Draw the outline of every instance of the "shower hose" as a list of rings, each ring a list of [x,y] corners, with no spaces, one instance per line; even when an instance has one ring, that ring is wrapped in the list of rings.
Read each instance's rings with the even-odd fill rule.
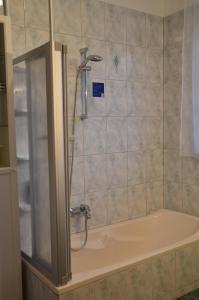
[[[75,126],[76,116],[77,98],[78,80],[80,72],[80,69],[78,68],[75,81],[75,87],[74,102],[72,120],[72,129],[71,148],[71,161],[69,178],[70,200],[71,198],[72,182],[73,170],[74,160],[75,142]],[[86,215],[84,215],[84,240],[80,247],[79,248],[75,248],[71,247],[71,250],[75,252],[79,251],[85,247],[87,242],[88,236],[88,219]]]

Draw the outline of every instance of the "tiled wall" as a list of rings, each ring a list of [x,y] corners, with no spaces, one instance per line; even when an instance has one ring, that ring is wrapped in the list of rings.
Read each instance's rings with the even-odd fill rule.
[[[93,281],[88,284],[64,293],[59,296],[52,293],[31,271],[26,268],[26,286],[25,295],[27,300],[45,299],[60,300],[112,300],[136,300],[140,299],[155,300],[173,300],[190,292],[190,291],[199,287],[199,276],[198,272],[199,264],[199,245],[197,241],[196,243],[188,245],[179,249],[168,252],[156,257],[151,258],[136,265],[130,266],[126,270],[114,273],[96,281]]]
[[[89,117],[86,121],[77,121],[77,135],[72,192],[72,205],[84,201],[91,206],[92,214],[91,226],[100,226],[142,216],[154,209],[162,207],[163,203],[162,180],[163,176],[162,151],[162,115],[163,45],[163,27],[162,18],[148,15],[95,1],[81,1],[81,15],[77,15],[81,26],[75,26],[75,32],[67,29],[73,25],[64,27],[57,24],[56,31],[62,33],[74,33],[80,37],[61,35],[57,36],[69,45],[69,52],[73,52],[73,57],[70,61],[69,72],[69,82],[74,85],[74,68],[79,62],[79,51],[80,45],[89,47],[89,53],[96,53],[104,57],[103,62],[91,65],[93,69],[90,75],[90,81],[95,80],[105,83],[105,99],[94,99],[90,92],[89,97],[88,111]],[[69,96],[69,102],[73,104],[74,88]],[[115,56],[120,60],[117,68],[114,64]]]
[[[79,48],[87,46],[90,53],[100,54],[104,58],[102,62],[93,64],[89,80],[89,103],[88,107],[89,119],[84,121],[77,121],[74,170],[72,194],[72,206],[85,202],[92,207],[92,219],[89,226],[94,227],[122,221],[129,218],[140,217],[153,210],[163,207],[163,139],[164,141],[164,207],[187,212],[199,216],[199,204],[197,200],[199,171],[199,161],[194,158],[180,158],[179,147],[182,64],[183,10],[164,19],[164,36],[163,32],[163,18],[112,5],[96,0],[85,0],[67,1],[55,0],[55,23],[56,39],[68,45],[68,79],[69,119],[70,125],[74,98],[74,91],[76,68],[80,62]],[[16,0],[11,2],[14,53],[18,55],[49,40],[48,23],[48,9],[47,0],[25,0],[26,11],[23,7],[23,0]],[[105,82],[105,97],[101,99],[93,98],[91,94],[91,81]],[[164,77],[163,74],[163,35],[164,37]],[[117,55],[119,62],[117,68],[113,62]],[[78,100],[78,113],[80,113],[80,94]],[[164,112],[163,107],[163,77],[164,79]],[[164,135],[163,132],[163,114],[164,116]],[[79,225],[74,222],[75,228]]]
[[[55,23],[56,39],[68,45],[69,119],[70,123],[74,99],[74,90],[76,69],[80,62],[79,49],[85,46],[89,48],[89,52],[103,56],[103,62],[93,64],[89,80],[90,90],[88,108],[89,119],[84,121],[77,121],[74,170],[71,202],[73,206],[80,203],[85,202],[91,206],[92,214],[91,227],[101,226],[145,215],[151,211],[163,207],[163,18],[112,5],[96,0],[64,0],[55,0]],[[13,16],[13,38],[15,54],[16,55],[40,45],[49,39],[48,26],[48,13],[47,0],[25,0],[25,13],[22,0],[14,0],[12,11],[17,10]],[[101,99],[93,98],[91,94],[91,81],[105,82],[105,97]],[[119,63],[116,67],[114,60],[117,56]],[[80,97],[78,97],[78,114],[80,105]]]
[[[182,182],[182,160],[180,156],[180,146],[179,142],[180,130],[181,102],[182,76],[182,53],[183,31],[183,24],[184,20],[183,11],[172,15],[165,18],[164,23],[164,192],[164,203],[166,208],[178,210],[182,208],[182,198],[180,193]]]
[[[164,49],[164,108],[164,181],[164,202],[166,208],[182,211],[194,215],[199,216],[199,200],[198,196],[199,190],[198,184],[199,176],[199,161],[197,158],[189,157],[182,157],[180,154],[180,136],[181,114],[181,100],[182,78],[182,51],[184,16],[184,12],[182,11],[165,18],[164,25]]]

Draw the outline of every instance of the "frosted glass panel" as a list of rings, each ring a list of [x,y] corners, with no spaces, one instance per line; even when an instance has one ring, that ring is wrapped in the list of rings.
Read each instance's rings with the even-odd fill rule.
[[[48,139],[47,106],[46,81],[46,60],[45,56],[39,56],[27,60],[14,66],[15,100],[17,148],[18,176],[18,186],[20,213],[21,229],[21,248],[24,253],[40,262],[43,262],[50,267],[51,263],[51,237],[50,214],[49,170]]]
[[[23,252],[29,256],[32,256],[32,198],[30,186],[30,163],[29,159],[30,155],[29,150],[29,134],[28,119],[27,98],[26,75],[27,69],[25,63],[21,63],[14,67],[14,84],[15,106],[15,121],[16,129],[17,155],[18,187],[18,195],[20,211],[20,222],[21,244],[21,248]]]
[[[19,197],[21,246],[23,257],[36,267],[42,273],[55,284],[59,285],[65,283],[71,279],[70,236],[70,229],[69,200],[67,187],[69,179],[66,170],[67,145],[64,139],[66,135],[66,131],[64,118],[67,102],[65,90],[66,76],[66,47],[58,43],[47,43],[42,46],[30,51],[14,60],[14,79],[15,109],[17,152],[18,191]]]
[[[31,115],[31,127],[32,135],[31,139],[32,145],[32,163],[33,167],[32,174],[33,178],[34,212],[35,249],[35,255],[41,259],[51,263],[51,248],[50,225],[50,211],[49,188],[49,161],[48,157],[47,114],[47,106],[46,83],[46,61],[44,56],[30,61],[28,64],[29,68],[30,81]]]

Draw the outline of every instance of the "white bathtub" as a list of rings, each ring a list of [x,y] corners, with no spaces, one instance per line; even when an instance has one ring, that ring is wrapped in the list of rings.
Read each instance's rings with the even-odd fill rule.
[[[89,282],[90,279],[95,280],[99,279],[105,275],[114,272],[114,270],[121,270],[127,268],[131,265],[152,257],[175,249],[199,239],[199,218],[193,217],[189,215],[167,210],[161,210],[148,216],[133,220],[96,229],[89,231],[88,242],[85,249],[72,253],[72,264],[73,280],[68,285],[75,285],[81,282]],[[72,246],[76,247],[79,245],[80,235],[76,234],[72,236]]]

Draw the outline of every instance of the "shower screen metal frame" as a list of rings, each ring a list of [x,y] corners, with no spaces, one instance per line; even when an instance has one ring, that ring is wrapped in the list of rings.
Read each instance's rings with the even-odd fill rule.
[[[50,199],[50,211],[51,253],[51,268],[34,256],[30,257],[22,251],[22,257],[35,267],[57,286],[66,284],[72,278],[71,271],[70,228],[69,197],[69,185],[68,162],[68,146],[67,97],[66,73],[67,53],[67,47],[55,42],[49,42],[15,59],[14,60],[14,65],[40,57],[45,57],[46,61],[46,84],[48,136],[48,152]],[[34,207],[32,213],[32,218],[34,223]],[[34,244],[34,229],[32,239]],[[26,101],[31,102],[29,98]],[[30,97],[30,93],[26,94]]]

